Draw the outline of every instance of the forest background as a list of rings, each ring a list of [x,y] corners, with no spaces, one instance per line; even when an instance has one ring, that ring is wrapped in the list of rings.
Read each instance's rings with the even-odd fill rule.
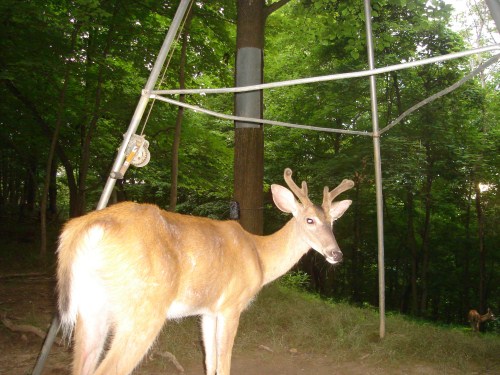
[[[44,240],[45,230],[39,231],[41,212],[46,213],[49,233],[56,233],[67,218],[80,215],[95,208],[128,123],[179,2],[110,0],[32,1],[7,0],[0,3],[0,70],[0,134],[4,142],[0,150],[0,231],[3,241],[23,240],[42,245],[37,259],[51,268],[56,245],[55,234]],[[468,309],[500,311],[500,209],[499,180],[500,152],[500,75],[497,64],[453,92],[419,109],[382,137],[386,270],[386,309],[446,323],[464,323]],[[340,267],[331,267],[317,254],[310,252],[295,268],[307,274],[308,287],[322,296],[361,305],[378,305],[376,215],[372,140],[368,137],[266,126],[264,134],[264,233],[273,232],[288,219],[274,207],[269,192],[270,183],[282,183],[284,167],[292,167],[297,180],[307,180],[313,200],[319,201],[323,185],[334,186],[344,178],[354,179],[355,187],[346,195],[354,201],[351,208],[334,229],[345,259]],[[150,143],[151,161],[145,168],[131,168],[117,184],[112,199],[155,203],[169,210],[227,220],[233,195],[234,123],[156,102],[143,131]],[[265,22],[264,82],[270,82],[368,69],[362,1],[291,0],[269,15]],[[440,0],[373,0],[372,5],[376,67],[436,56],[499,42],[483,1],[471,2],[466,18],[458,19],[461,28],[452,27],[452,6]],[[236,2],[219,0],[195,2],[168,66],[161,88],[233,87],[234,83]],[[369,80],[362,78],[266,90],[264,94],[264,118],[331,128],[371,131]],[[380,122],[383,127],[413,105],[456,82],[488,56],[484,54],[377,76]],[[232,94],[181,97],[188,103],[231,114],[234,100]],[[28,256],[8,248],[3,260]]]

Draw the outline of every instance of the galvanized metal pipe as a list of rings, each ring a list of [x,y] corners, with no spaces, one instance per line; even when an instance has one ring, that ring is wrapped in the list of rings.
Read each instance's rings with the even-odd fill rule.
[[[127,131],[124,136],[123,142],[120,147],[109,177],[104,188],[97,206],[97,211],[107,206],[110,197],[120,171],[126,157],[125,151],[132,135],[136,132],[144,113],[148,102],[150,98],[150,93],[154,88],[171,46],[188,8],[191,0],[182,0],[173,19],[149,77],[135,110]]]
[[[370,75],[370,92],[371,102],[373,137],[376,190],[377,216],[378,252],[379,299],[379,307],[380,323],[379,332],[380,338],[385,338],[385,272],[384,249],[383,203],[382,178],[380,143],[380,138],[378,118],[378,110],[376,86],[376,75]],[[372,36],[371,15],[371,9],[370,0],[364,0],[365,17],[367,46],[369,69],[374,69],[374,52]]]

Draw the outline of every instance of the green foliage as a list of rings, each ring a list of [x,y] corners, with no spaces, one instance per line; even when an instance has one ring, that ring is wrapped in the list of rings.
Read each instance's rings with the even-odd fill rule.
[[[2,1],[0,77],[0,134],[5,144],[0,150],[0,218],[18,213],[21,221],[36,217],[51,137],[58,120],[62,125],[57,147],[57,202],[61,218],[94,208],[110,171],[111,165],[178,3],[158,1],[137,2],[71,1]],[[480,308],[479,285],[483,285],[483,303],[500,312],[499,229],[500,112],[499,73],[494,70],[415,112],[382,136],[387,302],[388,308],[447,323],[462,323],[469,308]],[[308,255],[298,266],[302,272],[284,277],[285,283],[300,289],[307,283],[315,292],[359,304],[377,304],[377,245],[372,140],[366,137],[274,127],[265,127],[265,197],[266,233],[276,231],[289,217],[275,209],[268,191],[271,183],[283,183],[283,168],[291,167],[297,180],[307,180],[312,200],[320,203],[323,186],[335,187],[344,177],[355,180],[355,188],[341,195],[354,204],[334,228],[345,262],[333,269],[317,254]],[[367,69],[363,3],[332,0],[291,1],[267,18],[264,80],[268,82]],[[233,187],[233,123],[185,110],[183,119],[179,157],[178,211],[226,220]],[[376,67],[464,50],[466,41],[449,27],[450,7],[442,1],[372,0]],[[266,90],[264,96],[265,118],[347,130],[371,131],[369,84],[365,78]],[[187,87],[232,87],[234,74],[235,2],[221,1],[195,3],[189,33],[185,78]],[[131,167],[115,190],[117,199],[152,202],[167,208],[172,178],[170,170],[176,107],[156,102],[143,132],[150,142],[151,162],[143,169]],[[415,104],[456,82],[469,70],[470,59],[461,59],[376,76],[381,128]],[[233,96],[186,96],[187,102],[231,115]],[[180,47],[177,43],[160,88],[178,87]],[[479,197],[473,189],[479,182],[483,188]]]
[[[308,289],[310,282],[310,275],[303,271],[300,270],[296,271],[292,271],[282,276],[279,280],[279,284],[286,288],[301,291],[305,291]]]

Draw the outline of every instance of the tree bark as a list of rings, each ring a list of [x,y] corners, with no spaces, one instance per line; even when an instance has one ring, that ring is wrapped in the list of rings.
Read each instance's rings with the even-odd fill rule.
[[[113,15],[108,32],[106,36],[106,41],[102,53],[102,61],[99,66],[98,75],[94,97],[95,97],[93,109],[91,118],[87,126],[82,129],[82,146],[79,172],[76,209],[77,211],[72,213],[72,216],[79,216],[85,213],[86,191],[87,190],[86,183],[90,160],[90,145],[99,120],[101,116],[103,89],[103,85],[105,80],[104,73],[104,65],[113,41],[116,19],[120,5],[118,1],[114,3]],[[93,60],[89,56],[89,61]]]
[[[235,121],[234,170],[234,198],[240,205],[240,224],[247,230],[256,234],[263,234],[263,185],[264,163],[264,137],[262,124],[248,123]],[[265,23],[268,16],[289,2],[291,0],[279,0],[266,7],[265,0],[238,0],[237,5],[236,71],[235,86],[239,87],[263,83],[263,56]],[[263,118],[263,101],[262,90],[251,92],[235,94],[235,114],[242,117]]]
[[[411,276],[410,280],[411,288],[411,311],[412,315],[417,315],[418,311],[418,290],[417,286],[418,270],[418,255],[415,237],[414,220],[414,199],[412,190],[410,185],[406,185],[406,201],[405,205],[407,216],[407,234],[406,245],[410,252],[411,256]]]
[[[433,162],[431,152],[430,145],[426,143],[427,165],[426,182],[424,187],[425,209],[425,216],[422,237],[422,259],[421,282],[421,291],[422,289],[420,304],[420,313],[425,315],[427,308],[428,285],[427,281],[430,252],[429,246],[430,236],[430,226],[432,199],[431,195],[433,180],[432,170]]]
[[[44,183],[40,205],[40,228],[41,232],[40,255],[42,259],[46,260],[47,250],[47,227],[46,223],[47,217],[47,204],[48,196],[51,186],[51,181],[55,171],[56,165],[54,162],[54,158],[58,141],[60,128],[62,123],[65,104],[66,95],[71,67],[71,62],[67,62],[63,80],[63,85],[59,94],[59,99],[57,115],[48,156],[47,160]],[[79,27],[76,24],[72,33],[71,42],[70,53],[73,51]]]
[[[34,160],[28,160],[26,166],[26,176],[24,182],[22,201],[20,213],[20,218],[29,217],[33,215],[35,208],[35,200],[37,188],[37,162]]]
[[[473,187],[472,175],[469,183],[469,187],[467,189],[467,205],[465,213],[465,221],[464,225],[465,235],[465,240],[463,252],[462,279],[462,293],[460,301],[461,306],[460,310],[463,316],[466,316],[466,313],[471,309],[470,300],[470,254],[472,250],[471,229],[470,227],[471,221],[472,195]]]
[[[234,169],[234,198],[240,205],[240,224],[247,230],[256,234],[263,234],[263,187],[264,141],[262,124],[246,123],[235,121]],[[238,0],[237,7],[237,23],[236,86],[244,86],[263,83],[263,59],[265,12],[265,0]],[[263,118],[263,103],[262,90],[252,92],[235,94],[235,113],[239,116],[258,118]]]
[[[184,107],[180,106],[178,108],[172,148],[171,173],[171,181],[169,205],[168,211],[175,212],[176,208],[178,192],[179,153],[181,133],[184,111]],[[192,11],[190,10],[187,16],[182,37],[182,42],[179,72],[179,89],[185,89],[185,70],[187,46],[189,33],[189,29]],[[179,102],[185,102],[185,94],[179,94]]]
[[[42,117],[35,104],[26,96],[10,81],[4,79],[4,83],[8,89],[28,110],[34,118],[35,122],[39,124],[46,137],[51,140],[53,135],[51,129]],[[58,142],[56,145],[56,152],[58,157],[65,169],[70,195],[70,216],[74,216],[71,213],[76,212],[77,192],[77,185],[74,173],[74,169],[67,155]]]
[[[361,291],[363,283],[363,273],[361,251],[362,236],[361,231],[362,225],[361,221],[362,205],[360,198],[361,186],[364,180],[363,171],[355,173],[354,180],[355,183],[354,188],[353,208],[354,222],[353,220],[354,227],[353,229],[354,233],[352,255],[351,265],[352,269],[351,274],[351,279],[352,297],[355,302],[362,302],[361,295]]]
[[[484,216],[482,208],[481,197],[481,191],[479,182],[476,181],[474,184],[476,212],[478,224],[478,234],[479,266],[479,308],[481,312],[486,311],[486,294],[485,290],[486,280],[486,251],[484,237]]]
[[[240,224],[248,231],[255,234],[263,234],[263,162],[264,158],[263,147],[263,128],[257,128],[235,129],[235,136],[234,185],[234,199],[240,204]]]
[[[57,174],[58,162],[56,157],[54,157],[52,163],[49,186],[48,195],[48,213],[51,218],[57,215],[58,211],[57,198],[58,194],[57,185]]]

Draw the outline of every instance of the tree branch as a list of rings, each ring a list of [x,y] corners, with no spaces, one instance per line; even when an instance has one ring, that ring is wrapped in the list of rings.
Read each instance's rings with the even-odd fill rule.
[[[29,325],[19,325],[14,323],[8,319],[6,318],[2,318],[1,321],[8,329],[14,332],[29,333],[33,334],[43,339],[45,339],[46,335],[46,333],[37,327],[36,327]],[[62,340],[58,339],[55,343],[59,346],[62,346],[63,344]]]
[[[166,351],[165,352],[161,352],[157,350],[155,350],[154,353],[155,354],[159,355],[160,357],[165,358],[170,361],[171,361],[178,371],[182,373],[184,372],[184,368],[183,367],[180,363],[175,356],[175,355],[170,352]],[[152,357],[152,353],[150,356],[150,360]]]
[[[271,14],[285,5],[292,0],[280,0],[278,1],[273,3],[265,7],[264,12],[264,17],[266,18]]]
[[[12,81],[5,79],[2,80],[6,87],[11,93],[14,97],[18,99],[31,113],[37,124],[39,124],[49,141],[52,139],[52,131],[49,126],[46,122],[42,117],[38,111],[35,104],[28,98],[16,87]],[[58,142],[56,145],[56,151],[59,158],[61,162],[64,166],[67,174],[68,184],[76,189],[76,181],[73,172],[73,168],[70,162],[68,157]]]

